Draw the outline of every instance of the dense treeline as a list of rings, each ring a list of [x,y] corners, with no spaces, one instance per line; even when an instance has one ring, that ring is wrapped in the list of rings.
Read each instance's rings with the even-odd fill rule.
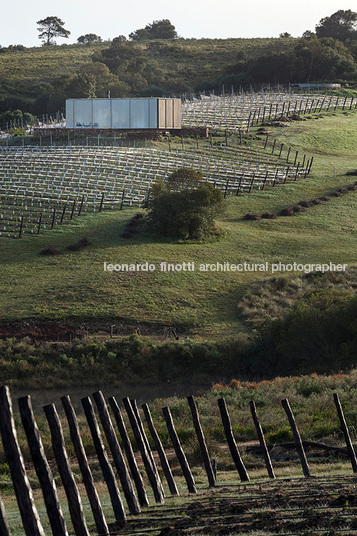
[[[26,78],[22,69],[17,68],[29,52],[21,44],[0,49],[0,73],[3,77],[0,92],[0,124],[28,113],[37,115],[59,111],[63,112],[65,98],[104,98],[109,90],[112,97],[177,95],[205,90],[221,91],[223,86],[227,89],[245,87],[250,85],[299,83],[303,82],[340,81],[352,83],[357,81],[357,14],[349,10],[340,10],[329,17],[322,19],[316,27],[316,33],[306,31],[301,38],[292,38],[286,33],[275,39],[260,39],[194,40],[178,38],[174,27],[168,20],[156,21],[130,34],[129,39],[121,35],[108,42],[85,40],[82,45],[47,46],[53,54],[52,71],[41,76],[42,58],[36,60],[36,49],[32,49],[34,67],[38,61],[36,75]],[[58,69],[58,50],[64,48],[72,53],[62,71]],[[7,57],[7,70],[3,71],[1,62]]]
[[[277,50],[253,59],[245,59],[244,51],[235,64],[224,67],[222,76],[212,81],[205,81],[198,85],[196,89],[212,89],[219,90],[224,85],[229,87],[233,85],[236,89],[240,86],[262,83],[279,84],[321,82],[333,81],[340,82],[357,80],[357,47],[349,48],[340,41],[329,37],[319,39],[316,35],[312,35],[299,39],[293,49],[289,52]]]

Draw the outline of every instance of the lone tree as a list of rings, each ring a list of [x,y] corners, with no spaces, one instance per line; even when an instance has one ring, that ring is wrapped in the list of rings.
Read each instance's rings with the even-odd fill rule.
[[[166,181],[160,180],[153,186],[151,199],[149,204],[151,220],[160,233],[182,240],[193,239],[203,240],[216,233],[217,229],[214,223],[214,219],[222,209],[223,201],[222,192],[209,183],[204,182],[201,173],[188,168],[181,168],[170,175]]]
[[[326,17],[320,20],[319,24],[315,27],[317,38],[331,37],[339,40],[343,42],[350,38],[357,38],[357,13],[350,10],[339,10],[329,17]]]
[[[54,40],[55,37],[61,37],[68,38],[71,32],[64,28],[64,22],[59,18],[54,16],[50,16],[37,22],[38,26],[39,24],[38,30],[40,33],[38,37],[41,39],[44,46],[57,44]]]

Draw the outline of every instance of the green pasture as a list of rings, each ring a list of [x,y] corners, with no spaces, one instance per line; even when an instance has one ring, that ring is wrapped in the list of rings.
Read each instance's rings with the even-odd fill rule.
[[[41,321],[110,322],[146,323],[153,326],[174,325],[182,333],[217,339],[246,330],[239,317],[237,304],[251,283],[272,276],[272,272],[252,271],[234,272],[200,271],[200,265],[229,262],[234,264],[293,263],[332,263],[356,264],[356,224],[357,193],[353,191],[289,217],[279,217],[274,220],[247,221],[241,218],[248,212],[259,213],[266,211],[278,213],[281,209],[307,199],[328,194],[338,187],[344,187],[354,182],[356,177],[344,175],[348,171],[357,168],[357,116],[355,112],[338,113],[291,124],[285,128],[275,128],[270,136],[302,153],[307,152],[315,158],[311,173],[304,179],[227,199],[225,212],[217,223],[227,233],[220,241],[208,243],[174,243],[162,238],[143,224],[132,238],[127,239],[120,236],[128,220],[137,212],[135,208],[85,215],[57,229],[38,236],[25,236],[19,240],[1,239],[0,314],[3,321],[34,319]],[[146,262],[155,265],[155,271],[104,272],[104,264],[141,264]],[[176,263],[195,263],[195,271],[162,272],[160,262]],[[92,245],[78,252],[70,252],[65,248],[85,236],[89,238]],[[40,255],[40,251],[47,247],[58,248],[62,253],[51,257]]]

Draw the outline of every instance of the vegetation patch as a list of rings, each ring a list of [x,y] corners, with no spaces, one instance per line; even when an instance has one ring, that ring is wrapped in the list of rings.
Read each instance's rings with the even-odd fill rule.
[[[238,304],[238,311],[248,323],[256,328],[260,328],[270,321],[282,316],[292,309],[293,305],[300,299],[308,293],[320,289],[340,289],[342,292],[346,290],[357,295],[357,266],[349,267],[344,273],[328,272],[324,273],[318,272],[313,272],[298,276],[283,276],[273,277],[252,285],[243,297]]]

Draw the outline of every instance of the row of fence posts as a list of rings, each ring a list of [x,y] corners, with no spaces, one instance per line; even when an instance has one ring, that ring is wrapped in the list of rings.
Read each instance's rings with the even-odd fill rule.
[[[254,112],[250,112],[247,122],[247,133],[251,126],[260,122],[269,121],[273,118],[276,118],[291,114],[321,113],[324,108],[327,112],[332,107],[335,111],[339,106],[339,96],[333,105],[333,97],[330,97],[328,104],[325,107],[326,98],[322,99],[312,100],[311,103],[306,99],[305,107],[302,106],[303,100],[300,101],[300,106],[298,106],[298,101],[295,102],[295,106],[291,108],[291,101],[284,102],[281,110],[279,111],[279,103],[275,103],[275,111],[273,110],[274,104],[267,105],[262,108],[256,108]],[[351,100],[349,104],[347,102],[349,98],[347,95],[340,106],[343,111],[347,108],[352,111],[354,101],[356,101],[354,106],[355,110],[357,107],[357,99],[350,97]]]
[[[142,507],[149,507],[149,501],[119,405],[114,396],[108,399],[122,442],[125,458],[102,392],[98,391],[93,396],[111,455],[110,462],[91,399],[87,396],[81,400],[101,470],[106,483],[116,523],[122,527],[128,519],[112,464],[116,469],[130,515],[138,515]],[[18,442],[10,390],[7,386],[0,387],[0,431],[26,536],[46,536],[35,504],[32,489],[26,473],[24,460]],[[32,407],[30,395],[18,399],[20,415],[33,463],[41,488],[53,536],[68,536],[67,530],[53,474],[47,459]],[[65,444],[61,422],[54,403],[43,407],[50,430],[52,448],[67,500],[72,523],[76,536],[90,536],[89,530],[83,513],[81,497],[71,469]],[[108,536],[110,532],[95,485],[81,437],[77,417],[68,395],[61,398],[69,428],[70,435],[92,512],[97,534],[101,536]],[[165,492],[136,402],[126,397],[123,402],[144,466],[156,503],[164,504]],[[187,398],[209,486],[213,488],[216,484],[216,467],[209,454],[196,403],[193,395]],[[195,494],[197,490],[193,475],[176,430],[169,407],[162,407],[164,419],[189,492]],[[220,397],[218,404],[225,434],[230,452],[241,481],[247,483],[250,479],[235,440],[225,399]],[[148,404],[143,404],[142,409],[171,495],[179,495],[166,454],[154,424]],[[303,443],[288,399],[283,399],[282,405],[287,415],[304,476],[311,476]],[[275,480],[275,474],[254,401],[250,401],[250,409],[269,478]],[[338,394],[334,393],[334,399],[352,465],[353,472],[357,473],[357,459]],[[3,502],[0,495],[0,536],[10,536],[10,530]]]
[[[62,225],[64,221],[65,216],[68,211],[68,202],[66,202],[63,207],[60,213],[60,225]],[[17,237],[19,238],[23,235],[23,231],[25,223],[25,221],[23,214],[20,218],[20,225]],[[36,222],[37,234],[40,234],[42,223],[43,225],[43,213],[40,213],[38,222]],[[73,219],[77,205],[77,200],[74,200],[70,212],[69,222]],[[54,208],[51,220],[51,229],[53,229],[55,225],[57,212]],[[100,200],[98,212],[102,212],[105,198],[105,194],[103,193]],[[80,216],[84,205],[84,197],[83,195],[78,209],[77,216]],[[119,209],[122,210],[124,202],[125,196],[125,190],[123,189],[120,202]]]

